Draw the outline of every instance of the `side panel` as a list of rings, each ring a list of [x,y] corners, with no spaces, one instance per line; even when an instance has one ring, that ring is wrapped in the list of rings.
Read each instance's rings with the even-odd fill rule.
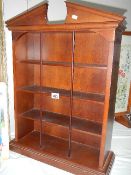
[[[110,44],[108,60],[108,67],[106,85],[106,94],[105,99],[104,114],[103,121],[102,136],[100,152],[99,165],[100,168],[102,168],[104,163],[104,161],[107,157],[110,150],[111,145],[112,133],[114,118],[115,102],[117,86],[118,72],[119,65],[120,51],[121,38],[122,34],[121,32],[114,29],[114,31],[112,29],[112,34],[114,33],[114,37],[112,37],[112,41],[110,41]]]

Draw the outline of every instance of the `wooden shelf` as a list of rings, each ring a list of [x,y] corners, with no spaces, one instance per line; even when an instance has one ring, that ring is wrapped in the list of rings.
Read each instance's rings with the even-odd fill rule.
[[[70,97],[70,90],[59,89],[50,87],[42,87],[34,85],[30,86],[27,86],[19,88],[16,90],[23,91],[31,93],[46,93],[48,94],[53,92],[55,93],[59,93],[60,95]],[[103,94],[89,93],[84,93],[76,91],[73,92],[73,97],[76,98],[78,98],[90,100],[101,102],[104,102],[105,96]]]
[[[43,66],[44,65],[55,66],[61,66],[70,67],[71,65],[71,63],[69,62],[65,62],[51,61],[42,61]]]
[[[46,135],[43,135],[42,139],[43,143],[43,147],[41,148],[39,144],[39,140],[40,136],[39,132],[34,131],[29,134],[18,140],[17,144],[22,146],[34,149],[34,151],[38,151],[41,153],[49,155],[56,156],[62,159],[68,160],[73,163],[79,164],[83,166],[88,166],[88,167],[97,169],[98,167],[99,154],[99,150],[93,148],[77,143],[72,142],[72,153],[70,159],[68,156],[68,141],[58,138]],[[91,159],[88,158],[90,157]]]
[[[90,67],[94,68],[107,69],[107,65],[102,64],[104,65],[100,64],[93,64],[79,63],[74,63],[74,66],[77,67]]]
[[[16,60],[16,63],[20,63],[33,64],[40,64],[40,60],[36,60],[31,59],[27,60]]]
[[[57,61],[42,61],[42,65],[57,66],[61,66],[70,67],[71,66],[71,62],[65,62],[59,61],[61,62]],[[92,67],[96,68],[107,69],[107,65],[97,64],[93,64],[79,63],[78,62],[76,63],[75,61],[74,66],[77,67]],[[40,64],[40,60],[33,60],[29,59],[31,60],[26,60],[16,61],[20,63],[35,64]]]
[[[96,123],[88,120],[81,119],[74,117],[72,119],[72,128],[74,129],[81,130],[81,131],[90,133],[94,135],[101,136],[102,131],[102,127],[101,124]],[[67,116],[60,114],[50,112],[46,111],[42,111],[42,120],[48,122],[53,123],[64,126],[65,127],[69,127],[69,116]],[[40,120],[40,110],[36,109],[32,109],[20,115],[22,117],[33,120]]]

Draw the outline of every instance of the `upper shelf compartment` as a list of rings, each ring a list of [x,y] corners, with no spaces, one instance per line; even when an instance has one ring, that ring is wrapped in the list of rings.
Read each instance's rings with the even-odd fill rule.
[[[101,65],[107,65],[109,52],[109,43],[101,34],[94,32],[76,32],[75,37],[75,52],[74,57],[75,55],[75,61],[81,63],[85,64],[84,63],[92,65],[94,64]],[[84,46],[83,48],[83,44],[84,42]]]
[[[61,32],[49,33],[51,32],[41,33],[43,32],[36,33],[30,32],[32,33],[25,33],[18,37],[18,38],[15,43],[15,51],[16,61],[20,62],[31,63],[39,64],[41,60],[44,63],[42,64],[49,62],[60,62],[67,63],[71,62],[72,54],[72,33],[70,32]]]
[[[50,33],[52,32],[38,33],[40,32],[34,33],[25,33],[18,37],[18,38],[15,43],[15,53],[16,61],[26,63],[36,64],[40,64],[40,62],[44,65],[55,66],[53,65],[60,66],[71,66],[72,58],[73,56],[74,58],[74,66],[81,67],[88,67],[92,66],[99,67],[105,67],[106,69],[108,58],[109,46],[109,42],[100,34],[96,32],[92,32],[86,31],[88,32],[75,32],[74,39],[73,38],[73,33],[71,32],[56,32]],[[82,44],[82,43],[84,43],[84,48]],[[101,43],[101,45],[99,44],[97,43]]]
[[[24,61],[28,62],[29,61],[35,62],[35,63],[40,61],[40,33],[22,33],[24,34],[20,34],[15,43],[15,53],[16,61],[21,62],[19,61]]]
[[[42,61],[50,61],[63,62],[67,63],[71,62],[72,58],[73,50],[73,34],[70,32],[56,32],[52,33],[46,32],[48,33],[42,33],[41,40],[41,53]]]

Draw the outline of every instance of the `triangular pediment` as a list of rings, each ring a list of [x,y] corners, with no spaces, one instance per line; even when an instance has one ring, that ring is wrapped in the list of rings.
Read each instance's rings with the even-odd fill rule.
[[[100,22],[117,21],[121,21],[126,17],[123,17],[119,15],[112,13],[106,12],[102,10],[100,10],[86,6],[82,5],[79,3],[73,3],[68,1],[66,2],[67,10],[67,14],[66,23],[81,23],[96,22]]]
[[[47,3],[43,3],[39,5],[34,7],[34,8],[27,10],[29,11],[24,12],[21,14],[7,21],[6,22],[7,26],[26,26],[39,25],[43,25],[47,23],[47,13],[48,5]]]
[[[92,23],[113,22],[119,23],[124,20],[124,17],[114,14],[93,8],[76,3],[68,2],[67,0],[66,4],[67,8],[67,16],[65,22],[65,24],[70,24],[72,23],[77,24],[81,23],[82,24]],[[27,11],[7,21],[6,20],[7,27],[11,27],[28,26],[48,26],[47,13],[48,8],[48,4],[46,3],[42,3]]]

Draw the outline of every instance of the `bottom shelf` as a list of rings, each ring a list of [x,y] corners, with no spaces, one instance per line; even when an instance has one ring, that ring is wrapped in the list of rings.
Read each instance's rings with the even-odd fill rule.
[[[73,142],[72,145],[72,152],[71,157],[67,157],[68,151],[68,142],[62,139],[46,135],[43,136],[43,145],[42,149],[39,145],[39,136],[40,136],[39,132],[34,131],[25,136],[17,141],[11,141],[10,144],[10,149],[28,156],[41,161],[63,169],[76,174],[89,174],[91,173],[96,175],[97,174],[104,174],[108,172],[109,172],[110,168],[112,165],[114,158],[113,153],[110,152],[107,158],[106,165],[104,165],[104,169],[103,170],[99,170],[98,166],[99,158],[99,151],[96,149],[80,144]]]

